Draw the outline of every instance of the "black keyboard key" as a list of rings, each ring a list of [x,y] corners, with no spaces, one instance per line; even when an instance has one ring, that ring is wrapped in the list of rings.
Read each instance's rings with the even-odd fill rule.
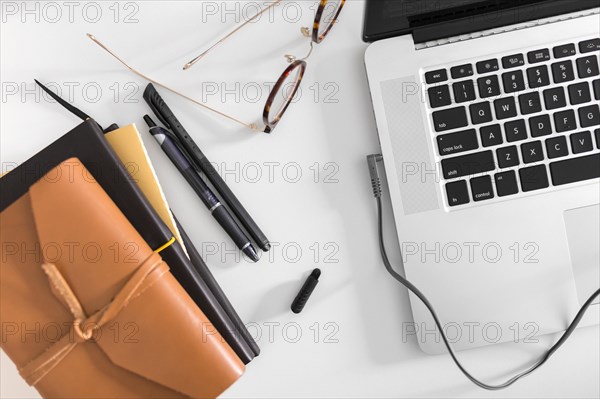
[[[486,175],[486,176],[477,177],[470,180],[472,195],[474,201],[477,202],[486,200],[494,198],[494,194],[492,185],[492,181],[490,176]]]
[[[518,150],[516,146],[510,146],[508,147],[504,147],[497,150],[496,152],[498,160],[498,164],[500,168],[508,168],[520,165],[520,163],[518,154]]]
[[[451,97],[449,87],[448,85],[443,85],[439,86],[431,87],[428,90],[428,95],[430,103],[431,108],[436,108],[449,105],[451,104]]]
[[[529,125],[530,129],[531,137],[539,137],[549,135],[552,133],[552,128],[549,115],[545,114],[539,116],[533,117],[529,119]]]
[[[454,98],[456,103],[460,103],[470,101],[472,101],[476,99],[474,84],[472,80],[468,80],[459,82],[453,84]]]
[[[465,107],[458,107],[434,112],[432,115],[436,132],[440,132],[463,127],[467,126],[468,124],[467,116]]]
[[[443,69],[441,70],[432,71],[425,73],[425,77],[426,83],[431,84],[439,83],[448,80],[447,70]]]
[[[594,93],[595,99],[600,101],[600,79],[593,81]]]
[[[568,45],[563,45],[555,47],[554,47],[553,51],[555,59],[556,58],[561,58],[571,56],[576,54],[575,44],[566,44]]]
[[[543,189],[549,187],[549,183],[545,165],[536,166],[520,169],[519,172],[521,183],[521,185],[523,192],[528,192]]]
[[[516,120],[505,123],[504,126],[507,142],[514,142],[524,140],[528,138],[524,119],[519,119],[521,120]]]
[[[539,162],[543,161],[544,157],[541,141],[534,141],[532,142],[528,142],[521,145],[521,151],[523,162],[526,164],[532,163]]]
[[[521,114],[526,115],[534,113],[541,112],[542,110],[542,106],[539,93],[537,92],[531,92],[519,96],[519,102]]]
[[[564,107],[567,105],[564,90],[562,87],[558,87],[550,89],[544,91],[545,106],[547,110],[552,110]]]
[[[591,134],[588,130],[584,132],[575,133],[570,136],[571,146],[573,154],[579,154],[591,151],[594,149]]]
[[[596,129],[595,132],[596,144],[596,148],[599,149],[600,149],[600,129]]]
[[[579,83],[568,86],[568,90],[569,94],[570,102],[572,105],[576,105],[586,103],[591,101],[591,96],[588,83],[586,82]]]
[[[437,136],[437,142],[440,156],[445,156],[458,153],[476,149],[479,147],[475,129],[471,129],[469,130]]]
[[[525,83],[522,70],[511,71],[513,72],[503,73],[502,77],[504,85],[504,89],[506,93],[511,93],[525,90]]]
[[[501,132],[501,127],[497,124],[495,125],[485,126],[480,129],[480,134],[482,145],[486,147],[494,146],[503,144],[503,140]]]
[[[579,43],[579,51],[581,54],[590,53],[593,51],[600,51],[600,39],[596,38],[594,39],[588,40],[582,41],[584,42]]]
[[[495,169],[493,155],[491,151],[486,151],[477,153],[470,154],[448,159],[445,159],[441,161],[444,179],[452,179],[461,177],[474,175],[490,171]]]
[[[550,53],[548,49],[541,49],[539,50],[533,51],[528,53],[528,62],[532,64],[549,60],[550,58]]]
[[[578,71],[579,78],[583,79],[600,75],[597,58],[593,55],[591,56],[577,59],[576,63]]]
[[[474,104],[473,103],[470,107],[471,120],[473,124],[478,124],[490,122],[493,118],[490,103],[488,101]]]
[[[562,83],[574,80],[575,76],[572,62],[570,60],[567,60],[552,64],[552,68],[554,80],[555,83]]]
[[[525,62],[523,54],[516,54],[514,55],[508,56],[502,58],[502,64],[505,69],[521,66],[525,64]]]
[[[477,84],[479,89],[479,93],[481,98],[487,98],[501,95],[500,94],[500,87],[498,78],[495,74],[491,76],[484,77],[477,80]]]
[[[546,148],[549,159],[553,159],[569,155],[567,143],[565,136],[559,136],[546,140]]]
[[[514,97],[506,97],[494,101],[494,105],[497,119],[504,119],[514,117],[518,114],[517,113]]]
[[[582,127],[585,128],[600,125],[600,109],[598,105],[590,105],[592,106],[583,107],[578,110],[580,122]]]
[[[594,39],[583,41],[579,43],[579,50],[582,54],[596,51],[600,51],[600,38],[594,38]]]
[[[547,66],[545,65],[542,65],[527,69],[528,82],[530,88],[536,88],[546,86],[550,84],[550,79]]]
[[[553,163],[550,164],[550,168],[553,185],[558,186],[593,179],[600,177],[600,153],[583,157],[570,159]]]
[[[495,174],[496,192],[499,197],[503,197],[516,194],[519,192],[518,185],[515,172],[513,170],[505,172]]]
[[[457,206],[466,204],[470,202],[467,184],[467,182],[463,180],[449,183],[446,184],[446,190],[448,201],[450,207]]]
[[[472,64],[464,64],[466,65],[462,65],[451,68],[451,75],[453,79],[458,79],[470,76],[472,76],[474,73]]]
[[[499,66],[498,61],[497,59],[492,59],[488,60],[479,62],[476,64],[477,72],[480,74],[484,74],[497,71],[499,70]]]
[[[565,111],[554,113],[555,130],[560,133],[567,131],[574,130],[577,128],[575,114],[573,110],[567,110]]]

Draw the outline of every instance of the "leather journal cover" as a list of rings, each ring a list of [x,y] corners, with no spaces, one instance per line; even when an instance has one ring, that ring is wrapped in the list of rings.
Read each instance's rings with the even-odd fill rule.
[[[171,212],[159,183],[152,164],[149,158],[136,126],[132,124],[108,132],[104,131],[104,136],[123,164],[130,173],[133,179],[144,194],[150,203],[181,244],[189,259],[204,282],[216,298],[235,326],[236,330],[249,345],[256,355],[260,354],[260,350],[232,305],[181,225]]]
[[[244,365],[218,333],[206,328],[210,322],[172,275],[159,253],[149,246],[77,159],[71,158],[53,168],[1,213],[2,268],[0,273],[1,317],[3,327],[2,347],[19,368],[20,375],[44,397],[79,398],[215,398],[243,374]]]
[[[30,186],[53,168],[67,159],[77,157],[151,248],[158,248],[174,236],[152,207],[108,144],[96,122],[89,119],[10,172],[0,179],[0,213],[28,192]],[[229,315],[204,280],[197,268],[186,255],[179,243],[175,242],[160,254],[169,265],[174,276],[227,342],[243,362],[247,364],[259,353],[259,349],[243,325],[233,323]]]

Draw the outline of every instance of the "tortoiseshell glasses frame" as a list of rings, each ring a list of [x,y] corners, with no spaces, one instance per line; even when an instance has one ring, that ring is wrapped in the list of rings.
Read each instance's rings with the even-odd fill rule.
[[[188,96],[157,81],[138,71],[130,66],[111,50],[92,35],[88,33],[88,37],[110,54],[131,71],[156,85],[188,100],[201,107],[257,132],[272,133],[296,95],[305,72],[307,65],[306,61],[312,53],[314,45],[322,42],[336,23],[346,0],[320,0],[313,24],[312,31],[304,26],[301,31],[304,36],[311,39],[309,53],[304,57],[299,59],[291,55],[284,55],[289,64],[273,86],[263,110],[262,119],[265,127],[259,128],[256,123],[246,123],[237,118],[222,112]],[[284,0],[277,0],[272,3],[219,40],[205,51],[186,64],[183,69],[188,70],[202,59],[213,49],[221,44],[245,26],[254,21],[264,13]],[[278,101],[279,96],[283,96],[283,101]]]

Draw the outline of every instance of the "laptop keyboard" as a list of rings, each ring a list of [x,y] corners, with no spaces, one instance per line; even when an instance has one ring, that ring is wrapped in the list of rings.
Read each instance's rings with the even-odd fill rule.
[[[600,71],[599,66],[600,38],[586,38],[575,42],[483,59],[448,67],[427,70],[424,75],[427,92],[427,103],[436,143],[448,207],[461,207],[505,197],[515,197],[600,178]]]

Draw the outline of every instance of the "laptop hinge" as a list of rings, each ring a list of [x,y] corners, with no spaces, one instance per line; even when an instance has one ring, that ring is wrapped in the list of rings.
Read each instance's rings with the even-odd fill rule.
[[[415,44],[415,49],[420,50],[454,43],[462,41],[470,40],[493,35],[545,25],[588,16],[593,15],[600,15],[600,9],[598,8],[575,12],[522,23],[469,33],[455,36],[428,41]]]

